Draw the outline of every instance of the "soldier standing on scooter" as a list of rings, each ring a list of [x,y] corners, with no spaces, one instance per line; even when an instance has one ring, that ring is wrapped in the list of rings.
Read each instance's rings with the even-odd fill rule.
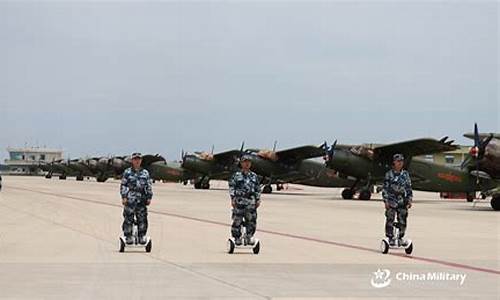
[[[245,223],[246,231],[245,241],[247,245],[254,245],[255,241],[253,237],[256,230],[257,213],[257,209],[260,205],[260,198],[261,190],[258,176],[250,170],[251,166],[251,162],[250,157],[245,155],[241,158],[240,162],[241,170],[234,173],[229,182],[229,189],[232,208],[232,217],[233,221],[231,231],[233,237],[237,246],[242,245],[242,236],[241,227]]]
[[[413,195],[410,176],[408,171],[404,170],[404,156],[401,154],[395,154],[393,157],[393,167],[385,175],[383,186],[383,191],[382,195],[384,200],[386,212],[385,213],[386,218],[385,229],[386,236],[389,238],[389,244],[393,247],[396,243],[396,239],[400,239],[400,243],[403,247],[407,245],[407,241],[403,239],[407,224],[408,209],[412,207],[412,199]],[[393,223],[397,215],[397,222],[400,224],[399,237],[393,237]]]
[[[133,244],[132,230],[135,216],[137,222],[139,239],[139,243],[143,245],[146,244],[146,235],[148,227],[147,211],[147,207],[150,203],[153,195],[152,188],[152,183],[148,170],[141,168],[142,156],[140,153],[133,153],[131,161],[132,167],[126,169],[123,174],[121,182],[120,191],[124,208],[123,214],[124,220],[122,227],[127,244]]]

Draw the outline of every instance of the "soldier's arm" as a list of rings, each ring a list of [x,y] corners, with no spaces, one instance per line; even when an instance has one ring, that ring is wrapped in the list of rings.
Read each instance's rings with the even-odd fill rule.
[[[146,193],[146,200],[150,201],[151,200],[153,196],[152,181],[152,180],[150,176],[148,171],[147,173],[147,182],[145,191]]]
[[[385,175],[383,183],[382,195],[384,202],[388,203],[387,202],[388,200],[388,191],[390,184],[390,177],[388,171]]]
[[[385,208],[388,209],[390,208],[389,199],[389,195],[390,181],[391,179],[390,174],[388,171],[385,175],[383,185],[382,195]]]
[[[405,174],[407,175],[406,178],[405,187],[406,199],[410,204],[411,207],[411,204],[413,197],[412,185],[410,176],[408,172]]]
[[[229,180],[228,182],[229,188],[230,199],[233,200],[234,200],[235,196],[235,174],[233,174]]]
[[[260,202],[261,192],[261,188],[260,183],[258,178],[256,178],[256,183],[254,193],[256,201]]]
[[[128,184],[128,177],[127,172],[124,172],[124,173],[122,176],[120,187],[120,193],[123,203],[127,199],[128,191],[129,191]]]
[[[237,173],[233,174],[228,182],[229,186],[229,190],[231,202],[231,205],[233,208],[236,207],[235,196],[236,198],[236,180],[235,178],[236,174]]]

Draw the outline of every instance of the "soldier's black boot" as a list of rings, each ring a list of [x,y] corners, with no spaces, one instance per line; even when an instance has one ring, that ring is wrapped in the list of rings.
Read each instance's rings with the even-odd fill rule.
[[[241,246],[242,245],[242,241],[241,237],[237,237],[239,238],[235,238],[235,245],[237,246]]]
[[[128,245],[132,245],[134,242],[133,238],[131,237],[133,236],[126,236],[125,241],[126,239],[126,244]]]
[[[146,236],[144,235],[139,237],[139,242],[141,245],[145,245],[147,241]]]
[[[251,245],[252,247],[255,243],[255,241],[253,237],[251,236],[247,236],[246,235],[245,240],[246,245]]]

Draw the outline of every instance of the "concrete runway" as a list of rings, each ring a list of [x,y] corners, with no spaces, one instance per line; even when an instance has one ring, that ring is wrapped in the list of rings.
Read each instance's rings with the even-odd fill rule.
[[[341,200],[340,190],[293,186],[290,190],[262,196],[263,204],[259,210],[257,235],[262,241],[261,253],[256,255],[246,252],[230,255],[226,253],[226,241],[230,233],[230,211],[226,182],[212,182],[212,191],[195,190],[190,186],[158,183],[154,185],[154,199],[149,211],[150,233],[153,239],[153,250],[150,254],[141,251],[118,253],[118,242],[122,219],[118,180],[102,183],[27,177],[5,177],[0,197],[0,299],[204,299],[291,299],[368,298],[467,298],[500,299],[500,213],[492,211],[488,203],[480,204],[475,208],[463,201],[438,201],[436,194],[416,192],[414,207],[410,212],[407,235],[416,243],[413,256],[409,257],[397,251],[387,255],[380,254],[378,248],[383,235],[384,211],[381,201]]]

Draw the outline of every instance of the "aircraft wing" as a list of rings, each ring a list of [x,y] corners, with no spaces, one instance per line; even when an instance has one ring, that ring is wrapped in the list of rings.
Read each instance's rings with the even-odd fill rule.
[[[423,138],[391,144],[376,147],[373,149],[374,159],[386,161],[392,161],[392,156],[397,153],[403,154],[406,158],[410,158],[414,156],[424,155],[428,155],[441,152],[452,151],[458,149],[458,146],[452,144],[453,141],[446,141],[446,137],[441,140],[437,140],[430,138]]]
[[[238,150],[228,150],[230,151],[221,152],[213,155],[213,159],[218,162],[227,162],[231,163],[234,162],[234,159],[240,156],[240,151]]]
[[[480,133],[479,135],[480,139],[484,139],[490,137],[488,136],[493,136],[493,138],[498,139],[500,139],[500,134],[498,133]],[[474,133],[467,133],[463,135],[465,137],[474,140]]]
[[[311,158],[320,157],[325,155],[325,150],[323,145],[317,146],[307,145],[309,146],[302,146],[294,148],[283,150],[276,152],[276,157],[277,155],[278,160],[285,161],[289,162],[302,160]]]
[[[166,161],[161,155],[157,154],[156,155],[152,155],[148,154],[149,155],[143,155],[142,158],[142,166],[148,166],[155,162],[162,161]]]

